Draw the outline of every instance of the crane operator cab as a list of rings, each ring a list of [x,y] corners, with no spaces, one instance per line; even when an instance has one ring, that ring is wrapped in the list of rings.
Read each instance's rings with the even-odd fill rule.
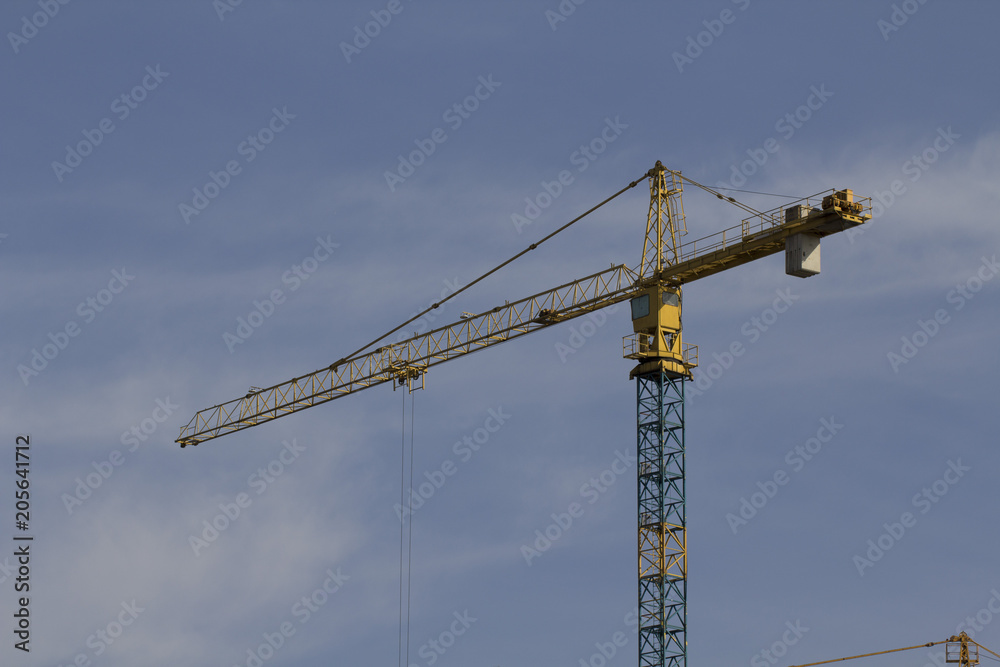
[[[666,370],[670,370],[684,375],[690,375],[689,368],[697,363],[686,358],[692,346],[683,346],[681,339],[681,288],[660,284],[655,284],[640,291],[630,302],[634,334],[625,338],[625,357],[635,359],[641,362],[655,362]]]

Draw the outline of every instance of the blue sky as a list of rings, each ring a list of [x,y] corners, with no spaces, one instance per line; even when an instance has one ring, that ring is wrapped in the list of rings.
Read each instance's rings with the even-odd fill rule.
[[[15,651],[9,631],[0,645],[4,665],[247,665],[268,636],[278,647],[264,665],[396,664],[398,654],[400,450],[404,393],[380,387],[184,451],[172,442],[195,411],[329,365],[644,174],[657,160],[703,183],[799,197],[835,187],[874,197],[877,216],[862,232],[824,240],[822,274],[806,280],[785,276],[779,255],[686,286],[685,337],[701,347],[700,390],[687,404],[690,664],[788,665],[940,640],[962,629],[1000,651],[996,452],[1000,130],[993,77],[999,9],[987,2],[503,2],[70,2],[17,0],[1,7],[3,108],[0,234],[3,461],[0,474],[4,526],[13,526],[14,437],[32,436],[31,654]],[[412,521],[410,665],[599,665],[594,655],[620,638],[610,665],[636,665],[636,640],[627,618],[636,604],[634,467],[617,474],[635,447],[635,391],[620,340],[632,330],[625,307],[578,320],[433,369],[413,398],[415,482],[442,478]],[[644,184],[443,308],[434,326],[640,257],[648,198]],[[742,212],[690,187],[684,193],[690,240],[738,223]],[[584,512],[529,564],[521,551],[575,502]],[[890,665],[935,665],[932,649],[879,660]],[[15,612],[13,577],[0,569],[0,612]],[[267,314],[241,343],[226,337],[256,310]],[[783,198],[736,193],[755,209],[779,206]],[[191,544],[213,520],[226,528],[199,549]],[[733,521],[745,499],[761,505],[745,524]],[[539,197],[565,170],[571,177],[554,198]]]

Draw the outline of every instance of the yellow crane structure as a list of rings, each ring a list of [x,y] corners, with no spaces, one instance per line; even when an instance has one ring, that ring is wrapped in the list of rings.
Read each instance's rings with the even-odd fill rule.
[[[318,370],[263,389],[253,388],[246,395],[201,411],[182,427],[176,442],[185,447],[248,428],[387,382],[419,389],[430,367],[629,300],[634,331],[623,340],[624,357],[637,362],[630,372],[637,388],[639,667],[686,667],[687,553],[685,495],[684,385],[697,363],[697,346],[682,342],[682,285],[785,250],[787,273],[804,278],[820,272],[820,238],[866,223],[870,219],[871,199],[855,199],[852,190],[830,190],[766,212],[758,212],[657,163],[652,169],[608,199],[456,292],[449,299],[529,251],[604,204],[648,178],[650,201],[642,253],[636,266],[620,264],[548,290],[474,314],[466,314],[458,321],[396,343],[370,348],[409,323],[404,323],[360,350]],[[685,244],[680,241],[687,230],[681,194],[686,181],[738,206],[749,214],[737,225]],[[440,306],[441,301],[408,322]]]
[[[953,663],[958,664],[962,667],[976,667],[980,661],[980,649],[993,655],[992,659],[1000,659],[1000,655],[970,638],[964,631],[957,635],[953,635],[947,639],[908,647],[880,651],[858,655],[803,664],[794,667],[811,667],[845,661],[876,656],[945,644],[945,663]]]

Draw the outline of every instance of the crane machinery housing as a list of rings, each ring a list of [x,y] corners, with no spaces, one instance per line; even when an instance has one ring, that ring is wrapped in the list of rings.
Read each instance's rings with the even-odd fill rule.
[[[641,259],[635,268],[622,264],[477,314],[464,314],[459,321],[396,343],[370,348],[408,323],[404,323],[360,350],[321,369],[268,388],[253,388],[244,396],[196,413],[175,441],[184,447],[245,429],[381,384],[393,383],[414,389],[421,387],[428,368],[624,301],[630,301],[633,332],[623,338],[623,356],[636,362],[629,375],[636,380],[637,412],[639,667],[685,667],[687,655],[687,569],[684,386],[698,362],[698,347],[682,341],[682,285],[785,250],[787,274],[804,278],[820,273],[820,239],[871,220],[871,199],[855,197],[851,189],[830,190],[766,212],[757,211],[657,163],[652,169],[611,197],[456,292],[449,299],[534,248],[604,204],[648,178],[650,201]],[[684,181],[704,189],[750,213],[738,225],[684,244],[680,238],[687,233],[682,197]],[[437,308],[443,300],[410,320]]]

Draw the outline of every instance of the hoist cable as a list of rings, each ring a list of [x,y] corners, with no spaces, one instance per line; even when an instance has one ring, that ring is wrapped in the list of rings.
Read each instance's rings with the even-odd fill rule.
[[[800,199],[801,197],[797,196],[763,192],[746,190],[731,188],[725,188],[719,187],[717,190],[731,192],[737,192],[778,197],[789,199]]]
[[[1000,658],[1000,654],[998,654],[975,641],[970,639],[969,641],[970,641],[975,644],[980,648],[990,653],[998,658]]]
[[[400,517],[400,533],[399,596],[398,663],[400,667],[404,667],[409,664],[412,562],[413,470],[414,442],[414,398],[412,392],[404,392],[403,397],[401,429],[401,476],[399,513]],[[407,462],[406,451],[406,393],[411,395],[410,417],[409,480],[409,494],[404,502],[407,478],[406,471]],[[409,529],[404,539],[404,529],[408,519]],[[406,583],[404,605],[404,574]],[[405,609],[405,630],[404,627],[404,607]]]
[[[684,176],[679,171],[667,170],[671,173],[695,186],[700,188],[714,195],[718,198],[726,201],[740,208],[754,216],[763,216],[763,213],[754,209],[753,208],[738,201],[734,198],[723,195],[716,190],[708,186],[702,184],[688,177]]]
[[[400,550],[399,573],[399,626],[397,635],[398,643],[398,667],[403,667],[402,655],[403,645],[403,571],[404,517],[400,516]],[[402,510],[405,492],[405,396],[404,394],[402,408],[401,433],[401,472],[400,495],[400,514],[402,514]]]
[[[948,639],[943,641],[933,642],[920,645],[871,653],[817,662],[794,666],[792,667],[809,667],[836,662],[885,654],[933,646],[938,644],[947,643]]]
[[[650,170],[640,178],[632,182],[617,192],[531,245],[442,299],[404,322],[355,351],[334,363],[329,368],[334,370],[341,365],[357,359],[359,354],[431,311],[458,295],[547,241],[588,215],[610,202],[628,190],[641,183],[643,179],[652,175],[654,170]]]
[[[406,616],[407,620],[406,627],[406,654],[407,666],[409,662],[410,628],[411,592],[412,570],[412,543],[413,521],[412,503],[413,499],[413,464],[414,442],[414,401],[415,397],[414,392],[410,391],[411,403],[411,419],[410,432],[411,436],[410,449],[410,494],[407,503],[409,523],[407,563],[407,607]]]

